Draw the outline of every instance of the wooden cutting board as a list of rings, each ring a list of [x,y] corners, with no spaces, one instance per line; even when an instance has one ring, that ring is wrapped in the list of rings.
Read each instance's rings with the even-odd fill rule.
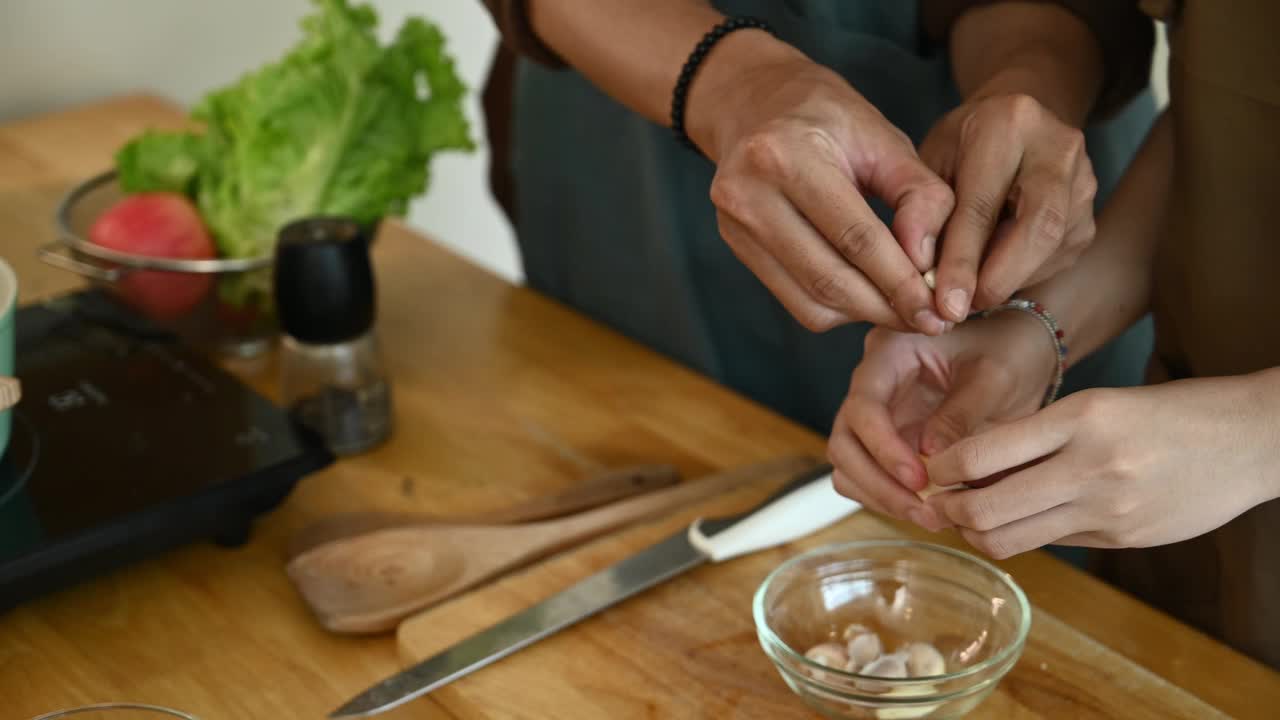
[[[686,573],[433,693],[432,699],[467,718],[557,718],[565,708],[590,709],[589,716],[616,719],[670,717],[817,719],[786,686],[758,645],[751,615],[752,595],[771,569],[795,553],[823,544],[890,536],[882,520],[865,511],[801,542]],[[1210,720],[1228,716],[1043,611],[1035,610],[1031,634],[1022,659],[995,691],[969,718],[1018,719]],[[764,488],[756,487],[657,523],[633,529],[574,550],[404,621],[397,632],[400,649],[406,665],[424,659],[662,538],[701,515],[719,515],[742,508],[765,496]],[[960,546],[956,538],[938,535],[939,543]],[[654,682],[663,685],[663,692],[651,692]]]

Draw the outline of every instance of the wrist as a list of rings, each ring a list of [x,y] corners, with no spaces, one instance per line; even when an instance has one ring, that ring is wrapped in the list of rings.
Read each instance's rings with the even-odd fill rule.
[[[1062,341],[1067,347],[1067,354],[1064,360],[1068,368],[1088,352],[1078,348],[1080,337],[1081,311],[1085,309],[1082,305],[1074,305],[1051,287],[1034,286],[1016,294],[1017,296],[1040,304],[1052,314],[1063,334]]]
[[[791,64],[811,62],[805,55],[792,46],[759,29],[744,29],[726,35],[710,51],[692,78],[686,95],[684,123],[687,135],[714,162],[719,156],[719,150],[738,127],[747,124],[748,110],[752,102],[752,81],[760,79],[762,74],[777,72]]]
[[[1075,76],[1074,71],[1049,52],[1032,49],[1011,57],[1008,64],[997,71],[965,97],[966,102],[973,102],[990,97],[1013,95],[1027,95],[1055,114],[1065,124],[1078,128],[1083,127],[1095,101],[1100,85]]]
[[[957,84],[966,100],[1001,94],[1025,94],[1031,96],[1072,126],[1081,127],[1102,89],[1106,73],[1102,51],[1091,28],[1072,11],[1055,3],[983,3],[962,13],[951,27],[950,54]]]
[[[974,332],[974,345],[998,363],[1013,378],[1016,395],[1026,399],[1029,411],[1039,408],[1045,397],[1045,393],[1054,383],[1059,360],[1055,343],[1050,339],[1042,322],[1030,313],[1018,311],[1000,311],[984,317],[974,317],[958,326],[953,332],[959,338]]]
[[[1036,301],[1025,298],[1017,298],[982,312],[982,318],[995,319],[1002,317],[1020,319],[1022,323],[1018,332],[1021,343],[1009,342],[1004,343],[1007,352],[1017,354],[1024,369],[1020,374],[1027,377],[1030,383],[1027,389],[1040,392],[1038,405],[1047,405],[1058,398],[1066,368],[1063,335],[1055,317]]]
[[[1019,292],[1019,296],[1038,302],[1054,314],[1064,334],[1064,342],[1068,345],[1067,366],[1073,365],[1128,329],[1148,311],[1150,299],[1151,270],[1140,261],[1134,261],[1115,252],[1095,252],[1096,243],[1073,268]]]

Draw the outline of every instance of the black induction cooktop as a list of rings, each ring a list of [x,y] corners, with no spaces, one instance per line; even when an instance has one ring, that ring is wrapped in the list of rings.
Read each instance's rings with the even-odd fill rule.
[[[0,609],[184,544],[210,540],[229,546],[246,541],[255,518],[279,505],[301,477],[332,462],[333,457],[312,434],[291,422],[284,411],[173,337],[154,329],[97,291],[83,291],[17,310],[16,374],[22,382],[23,398],[16,408],[9,447],[0,463]]]

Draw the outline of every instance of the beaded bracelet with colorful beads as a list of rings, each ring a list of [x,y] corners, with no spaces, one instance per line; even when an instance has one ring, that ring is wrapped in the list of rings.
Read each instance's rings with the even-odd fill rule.
[[[1040,303],[1024,299],[1015,298],[977,314],[981,317],[987,317],[997,312],[1008,310],[1013,310],[1027,313],[1037,318],[1047,330],[1054,345],[1057,356],[1054,379],[1046,392],[1042,407],[1049,405],[1056,399],[1062,385],[1066,367],[1067,346],[1063,343],[1064,335],[1056,320]]]

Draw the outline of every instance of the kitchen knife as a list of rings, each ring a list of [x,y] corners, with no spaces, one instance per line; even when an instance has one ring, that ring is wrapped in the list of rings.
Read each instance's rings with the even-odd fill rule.
[[[825,465],[807,471],[751,511],[736,516],[698,521],[648,548],[511,617],[375,685],[331,713],[332,718],[369,717],[398,706],[448,684],[640,592],[704,563],[721,561],[796,540],[828,526],[860,509],[858,503],[836,494],[831,482],[831,466]]]

